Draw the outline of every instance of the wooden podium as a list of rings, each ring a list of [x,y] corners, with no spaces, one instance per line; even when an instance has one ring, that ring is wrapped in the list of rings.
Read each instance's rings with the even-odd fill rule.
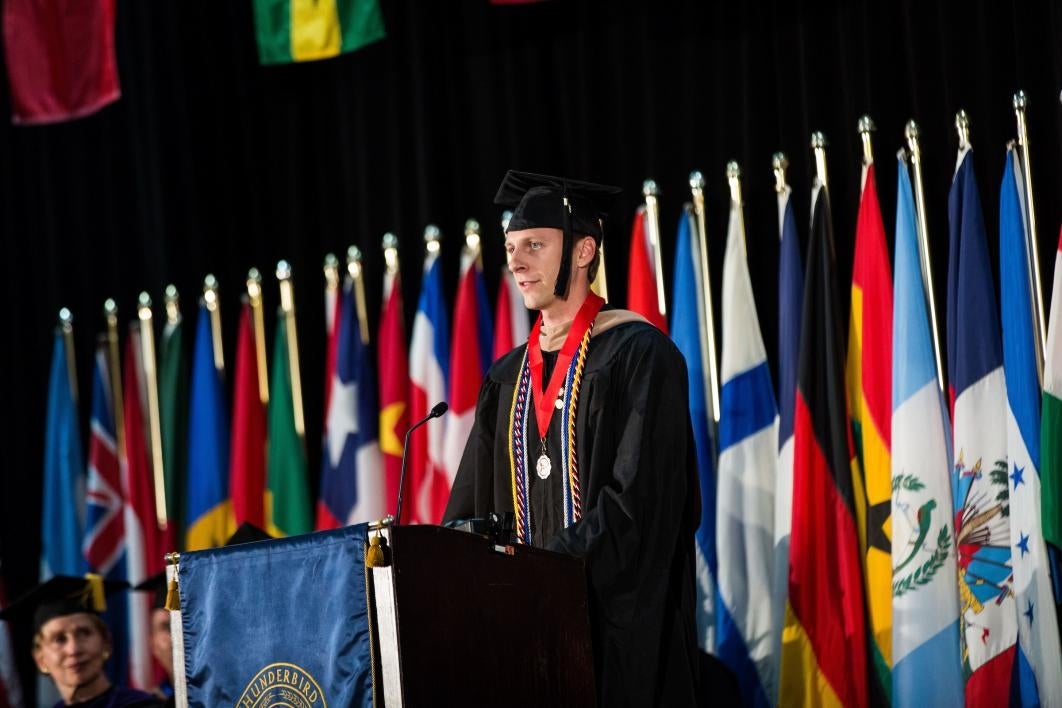
[[[388,540],[387,565],[370,569],[370,625],[373,635],[377,693],[387,706],[485,705],[532,706],[595,706],[596,698],[584,569],[582,560],[526,546],[503,546],[484,536],[433,526],[406,526],[369,531],[370,537],[379,532]]]

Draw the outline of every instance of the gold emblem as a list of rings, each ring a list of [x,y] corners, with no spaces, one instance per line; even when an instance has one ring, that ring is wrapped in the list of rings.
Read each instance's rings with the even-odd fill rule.
[[[260,670],[247,685],[236,704],[237,708],[327,708],[327,703],[319,685],[309,673],[300,667],[291,663],[277,662],[269,665]]]

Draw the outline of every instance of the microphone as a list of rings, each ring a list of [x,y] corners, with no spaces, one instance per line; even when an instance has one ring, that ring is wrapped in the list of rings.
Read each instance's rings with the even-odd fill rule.
[[[426,423],[430,420],[441,416],[447,412],[448,408],[448,404],[444,401],[435,404],[427,416],[417,422],[408,429],[404,437],[403,452],[396,509],[394,520],[394,527],[399,525],[404,489],[404,481],[406,473],[408,446],[411,433],[417,428]]]

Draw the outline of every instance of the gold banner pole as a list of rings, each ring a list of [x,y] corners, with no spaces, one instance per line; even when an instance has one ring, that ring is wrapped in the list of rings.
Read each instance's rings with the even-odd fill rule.
[[[248,270],[246,281],[246,289],[251,311],[257,367],[258,385],[261,403],[266,406],[269,401],[269,390],[266,357],[262,279],[258,270],[253,267]]]
[[[646,226],[650,243],[653,253],[654,271],[658,301],[658,311],[665,322],[667,318],[665,290],[663,271],[659,219],[659,207],[658,202],[659,190],[654,180],[644,180],[643,185],[643,194],[646,206]]]
[[[348,248],[347,257],[347,270],[353,286],[355,305],[358,317],[360,339],[364,345],[368,345],[370,338],[363,274],[362,253],[358,247],[353,245]]]
[[[153,474],[157,525],[160,530],[166,530],[168,524],[164,469],[158,389],[158,381],[151,297],[147,292],[141,292],[138,301],[138,310],[143,366],[145,377],[144,384],[147,390],[149,433]]]
[[[58,316],[58,324],[61,329],[63,336],[69,387],[72,399],[76,405],[79,398],[77,381],[76,360],[74,352],[73,323],[73,314],[67,307],[61,307]]]
[[[916,203],[917,227],[922,276],[926,302],[929,313],[932,332],[938,388],[944,394],[944,379],[937,312],[935,304],[935,293],[928,240],[928,232],[919,140],[920,130],[915,120],[909,120],[905,127],[905,136],[908,144],[909,156],[914,175],[914,188]]]
[[[108,375],[110,382],[118,456],[122,460],[126,459],[124,420],[124,409],[123,386],[121,376],[117,306],[113,299],[108,298],[104,304],[104,313],[106,325],[107,357]]]
[[[1037,366],[1041,385],[1045,347],[1046,349],[1045,321],[1037,236],[1037,231],[1032,182],[1029,141],[1026,117],[1027,98],[1024,92],[1020,90],[1014,95],[1012,100],[1016,115],[1018,135],[1018,144],[1020,148],[1020,162],[1023,174],[1025,210],[1027,219],[1026,241],[1031,267],[1030,277],[1034,296],[1034,315],[1035,339],[1037,350]]]
[[[699,270],[702,297],[698,305],[702,328],[706,336],[706,346],[702,348],[702,365],[708,373],[706,397],[711,419],[716,426],[720,420],[719,384],[716,354],[716,343],[707,240],[704,194],[705,182],[702,172],[694,171],[689,176],[692,199],[692,206],[698,244]]]
[[[223,373],[225,368],[223,351],[220,312],[218,288],[218,282],[213,274],[209,274],[204,278],[203,293],[203,300],[207,308],[210,317],[213,349],[215,367],[217,371]]]
[[[282,260],[277,263],[276,276],[279,282],[281,299],[281,306],[284,316],[288,349],[289,364],[293,405],[296,431],[300,438],[305,439],[305,427],[301,387],[301,377],[299,365],[299,356],[296,332],[294,295],[291,266],[286,260]]]

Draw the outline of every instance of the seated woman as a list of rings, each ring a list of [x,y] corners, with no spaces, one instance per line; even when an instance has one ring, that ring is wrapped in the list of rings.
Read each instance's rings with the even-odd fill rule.
[[[82,577],[56,576],[25,594],[0,613],[0,618],[10,619],[33,616],[33,656],[39,671],[51,677],[62,698],[55,708],[145,708],[163,705],[158,698],[140,691],[112,685],[103,668],[111,650],[111,633],[99,614],[105,609],[105,596],[128,588],[128,583],[104,581],[98,576]]]

